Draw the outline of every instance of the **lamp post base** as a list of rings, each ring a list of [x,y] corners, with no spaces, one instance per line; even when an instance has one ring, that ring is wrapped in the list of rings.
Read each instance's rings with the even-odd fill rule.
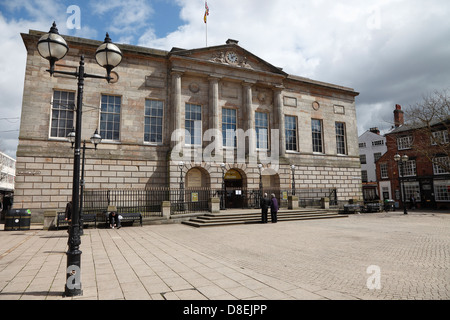
[[[73,251],[67,251],[67,259],[66,280],[65,291],[63,296],[68,297],[81,296],[83,293],[81,283],[81,250],[75,250]]]

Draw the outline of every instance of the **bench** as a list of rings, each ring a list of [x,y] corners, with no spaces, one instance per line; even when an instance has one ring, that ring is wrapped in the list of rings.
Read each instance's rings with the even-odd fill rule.
[[[59,227],[62,226],[67,226],[69,225],[69,221],[65,220],[65,212],[58,212],[57,214],[56,225],[58,231],[59,229]],[[86,223],[90,222],[94,222],[96,228],[97,216],[96,214],[89,214],[83,213],[82,219],[83,221],[83,225]]]
[[[347,204],[345,205],[344,206],[344,213],[360,213],[361,211],[361,206],[358,204]]]
[[[370,213],[375,212],[379,212],[381,211],[381,207],[380,203],[368,203],[363,207],[363,211],[366,212]]]
[[[123,221],[130,221],[134,222],[135,220],[139,220],[140,225],[142,228],[142,214],[137,212],[138,213],[118,213],[120,221],[121,225]],[[109,226],[109,212],[105,212],[105,217],[106,225]],[[121,217],[123,218],[120,219],[120,216]]]

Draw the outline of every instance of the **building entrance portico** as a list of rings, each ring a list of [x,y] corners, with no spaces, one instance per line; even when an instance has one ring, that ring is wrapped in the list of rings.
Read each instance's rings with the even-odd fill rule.
[[[242,190],[245,186],[244,182],[243,173],[241,174],[237,169],[231,169],[226,172],[224,178],[226,194],[225,204],[226,208],[241,208],[243,203],[243,194],[244,194]]]

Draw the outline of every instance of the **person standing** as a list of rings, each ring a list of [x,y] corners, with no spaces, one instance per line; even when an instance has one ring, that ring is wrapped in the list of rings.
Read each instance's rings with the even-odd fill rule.
[[[70,222],[72,217],[73,205],[72,200],[68,202],[66,206],[65,213],[65,220],[69,222]]]
[[[264,193],[264,195],[261,199],[261,203],[262,217],[262,223],[267,223],[268,221],[267,222],[268,216],[267,218],[269,203],[270,205],[270,201],[267,196],[267,193]]]
[[[276,223],[277,221],[277,220],[278,202],[275,196],[276,195],[272,193],[271,196],[270,204],[271,212],[271,217],[272,223]]]

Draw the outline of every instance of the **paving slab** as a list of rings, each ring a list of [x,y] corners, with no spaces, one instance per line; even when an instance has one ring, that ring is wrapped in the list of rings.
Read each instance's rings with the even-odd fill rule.
[[[64,297],[67,242],[67,230],[44,231],[40,225],[33,225],[29,231],[3,231],[4,226],[0,224],[0,300],[237,300],[450,300],[450,214],[446,212],[416,211],[404,216],[402,212],[394,212],[350,215],[345,219],[286,221],[270,224],[235,225],[200,229],[180,224],[148,225],[110,230],[106,229],[85,228],[80,248],[82,252],[81,277],[83,296]]]

